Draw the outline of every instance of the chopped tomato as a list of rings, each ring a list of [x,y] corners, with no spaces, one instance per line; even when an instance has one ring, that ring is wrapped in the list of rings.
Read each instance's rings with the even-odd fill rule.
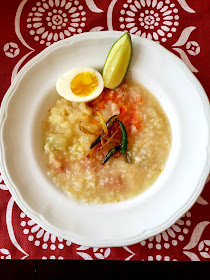
[[[120,114],[124,114],[127,113],[128,110],[126,106],[125,105],[121,105],[120,108]]]
[[[97,106],[97,108],[98,110],[106,108],[105,107],[105,106],[103,102],[100,102]]]
[[[116,89],[118,90],[113,90],[105,88],[100,96],[94,100],[88,103],[88,105],[92,108],[94,112],[98,110],[105,109],[106,109],[107,104],[111,101],[113,103],[117,104],[118,107],[119,105],[119,118],[124,125],[128,125],[132,123],[132,125],[136,127],[137,130],[139,130],[141,125],[141,119],[139,115],[139,113],[136,109],[135,104],[140,104],[138,103],[142,102],[142,98],[140,94],[131,94],[126,96],[126,94],[125,94],[127,90],[126,84],[122,84],[121,86]]]

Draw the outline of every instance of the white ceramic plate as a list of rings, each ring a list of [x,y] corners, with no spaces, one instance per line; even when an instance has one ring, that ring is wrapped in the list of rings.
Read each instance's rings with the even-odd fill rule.
[[[208,99],[201,85],[181,60],[158,44],[146,39],[132,36],[133,46],[133,56],[128,75],[145,85],[158,99],[162,105],[170,121],[172,129],[172,149],[165,168],[155,184],[142,194],[133,199],[122,203],[103,205],[91,205],[75,202],[61,191],[48,179],[42,157],[41,132],[41,121],[46,117],[48,109],[53,105],[58,96],[55,89],[55,84],[58,77],[72,67],[87,66],[101,70],[108,52],[113,43],[123,34],[119,32],[100,32],[98,33],[87,33],[75,36],[52,45],[28,62],[19,73],[6,94],[2,103],[0,117],[0,157],[2,176],[16,202],[23,211],[46,230],[55,235],[79,244],[98,247],[115,246],[122,246],[135,243],[161,232],[170,226],[192,206],[201,192],[210,168],[210,151],[209,147],[210,131],[210,116]]]

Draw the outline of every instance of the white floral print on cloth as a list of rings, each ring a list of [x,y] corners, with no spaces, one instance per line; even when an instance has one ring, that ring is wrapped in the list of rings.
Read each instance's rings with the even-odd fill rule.
[[[147,260],[150,261],[154,261],[152,260],[159,261],[177,261],[177,259],[174,259],[174,258],[167,255],[165,256],[159,255],[154,256],[156,257],[150,256],[149,255]]]
[[[127,3],[123,4],[123,8],[120,12],[121,15],[119,19],[120,23],[120,27],[122,30],[126,30],[130,33],[143,37],[154,40],[158,42],[166,42],[168,38],[171,38],[176,31],[179,24],[178,19],[179,21],[178,9],[175,3],[168,0],[163,1],[151,0],[143,0],[135,1],[127,0]]]
[[[45,250],[47,249],[53,251],[57,249],[58,249],[62,250],[66,245],[67,247],[71,246],[71,242],[55,236],[51,234],[43,229],[31,219],[27,217],[25,213],[21,211],[20,216],[22,220],[20,224],[23,229],[23,234],[27,235],[28,237],[28,241],[29,241],[35,245],[33,246],[40,247]]]
[[[150,249],[155,249],[160,250],[163,248],[168,249],[172,247],[170,246],[177,246],[179,242],[182,242],[189,231],[188,227],[191,225],[191,213],[187,212],[183,217],[179,219],[176,223],[166,230],[159,234],[141,242],[139,243],[143,246],[147,246],[149,250]]]
[[[11,255],[8,249],[2,248],[0,250],[0,259],[11,259]]]
[[[14,58],[14,57],[18,56],[18,55],[20,52],[20,50],[17,44],[13,42],[8,42],[10,43],[5,44],[3,49],[5,53],[6,56],[10,58]]]
[[[183,249],[183,253],[189,257],[192,261],[198,261],[202,258],[208,260],[210,259],[210,240],[208,239],[203,239],[203,234],[207,227],[209,228],[210,222],[208,221],[202,221],[196,225],[193,231],[189,242]]]
[[[95,258],[97,259],[101,259],[102,260],[107,258],[107,256],[108,258],[111,252],[111,249],[109,248],[99,248],[95,247],[91,249]],[[90,257],[92,256],[86,252],[83,252],[89,249],[91,248],[87,246],[81,246],[77,248],[77,254],[83,258],[83,259],[88,260],[92,260],[93,258],[94,257]]]
[[[188,26],[182,31],[179,38],[176,43],[173,44],[172,49],[178,53],[179,53],[181,58],[189,68],[192,72],[198,72],[198,68],[197,70],[192,64],[187,54],[187,53],[190,54],[191,56],[195,56],[199,54],[200,52],[200,48],[199,44],[195,41],[189,41],[187,40],[191,37],[191,33],[197,28],[193,26]]]
[[[200,48],[199,44],[195,41],[191,41],[186,44],[186,48],[188,53],[194,56],[198,55],[200,52]]]
[[[55,0],[43,0],[36,3],[35,7],[32,7],[31,11],[28,15],[27,22],[27,28],[29,29],[29,33],[33,36],[35,41],[37,41],[41,44],[48,46],[54,42],[82,32],[85,25],[86,17],[85,18],[86,13],[83,9],[83,6],[76,0],[61,0],[63,1]]]

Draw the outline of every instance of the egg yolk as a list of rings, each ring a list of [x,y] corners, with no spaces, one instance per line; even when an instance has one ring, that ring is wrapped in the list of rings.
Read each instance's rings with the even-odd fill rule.
[[[92,72],[83,72],[78,74],[73,78],[73,79],[70,84],[71,89],[74,94],[78,96],[88,96],[93,93],[98,86],[98,80],[94,73]]]

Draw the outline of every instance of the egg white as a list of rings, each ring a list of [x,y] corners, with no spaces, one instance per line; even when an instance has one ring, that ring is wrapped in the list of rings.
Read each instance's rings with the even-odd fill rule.
[[[94,69],[89,67],[82,67],[78,68],[74,68],[65,73],[61,76],[58,79],[56,85],[56,89],[59,95],[70,101],[77,102],[85,102],[90,101],[96,98],[102,93],[104,86],[104,85],[103,79],[100,73]],[[96,89],[95,89],[93,93],[87,96],[78,96],[76,95],[72,92],[70,84],[74,77],[80,73],[82,73],[83,72],[89,72],[94,73],[98,80],[98,85]]]

